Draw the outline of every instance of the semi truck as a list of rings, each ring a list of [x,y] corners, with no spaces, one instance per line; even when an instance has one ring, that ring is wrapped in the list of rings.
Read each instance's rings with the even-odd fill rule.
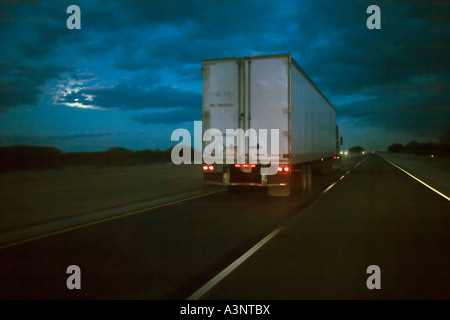
[[[223,133],[236,132],[240,129],[247,133],[250,128],[258,132],[262,129],[267,130],[268,143],[251,144],[247,134],[242,147],[237,146],[239,141],[228,145],[229,139],[223,139],[224,157],[231,157],[235,160],[221,163],[212,163],[211,159],[204,158],[203,172],[205,184],[227,186],[232,193],[238,191],[245,187],[266,187],[270,196],[287,196],[310,191],[312,186],[312,170],[329,171],[336,167],[341,142],[336,121],[336,109],[306,74],[290,54],[271,55],[204,60],[202,66],[203,88],[202,115],[202,129],[204,134],[214,129]],[[278,134],[278,154],[272,154],[271,147],[270,134],[274,129]],[[276,174],[267,174],[268,158],[278,156]],[[249,156],[257,154],[256,161]],[[236,154],[242,152],[240,160]]]

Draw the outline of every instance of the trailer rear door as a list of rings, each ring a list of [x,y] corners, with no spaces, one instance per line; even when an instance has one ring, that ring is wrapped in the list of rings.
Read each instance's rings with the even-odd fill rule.
[[[249,75],[248,80],[250,84],[249,89],[249,94],[250,98],[247,107],[246,113],[251,127],[255,129],[267,129],[268,146],[266,150],[259,150],[259,154],[270,154],[270,129],[279,129],[279,154],[289,154],[289,93],[288,89],[289,81],[289,60],[287,56],[277,56],[275,57],[269,57],[253,58],[247,62],[248,64]]]

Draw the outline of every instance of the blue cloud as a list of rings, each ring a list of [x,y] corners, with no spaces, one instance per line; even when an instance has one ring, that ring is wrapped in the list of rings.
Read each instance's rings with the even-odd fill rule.
[[[175,110],[171,110],[167,112],[163,112],[145,113],[145,114],[133,117],[133,120],[139,123],[144,125],[160,123],[169,124],[179,124],[187,122],[197,121],[201,121],[201,114],[199,110],[195,110],[184,108]]]
[[[200,110],[202,98],[200,93],[182,90],[176,87],[158,86],[151,88],[133,85],[134,84],[119,84],[112,87],[102,87],[78,88],[78,90],[62,96],[58,99],[58,103],[66,104],[76,102],[87,105],[92,105],[104,109],[124,109],[129,110],[153,108],[162,108],[183,107]]]
[[[419,2],[389,1],[380,3],[382,14],[382,30],[370,31],[365,26],[367,15],[365,10],[371,1],[235,1],[111,1],[105,2],[77,1],[82,13],[82,30],[70,31],[65,27],[66,9],[71,1],[54,2],[5,1],[0,4],[0,34],[3,49],[0,53],[0,117],[23,106],[41,107],[54,104],[58,107],[99,107],[104,113],[120,111],[126,114],[119,126],[128,127],[131,121],[137,130],[146,124],[171,125],[201,118],[201,61],[210,58],[290,52],[336,107],[339,118],[388,131],[395,124],[414,135],[425,132],[435,135],[449,126],[444,115],[448,115],[450,61],[448,57],[448,8],[447,1]],[[20,131],[20,122],[2,127],[4,133]],[[36,120],[36,127],[45,126],[50,116],[44,113]],[[91,115],[104,122],[100,111]],[[85,128],[87,132],[94,132],[96,128]]]

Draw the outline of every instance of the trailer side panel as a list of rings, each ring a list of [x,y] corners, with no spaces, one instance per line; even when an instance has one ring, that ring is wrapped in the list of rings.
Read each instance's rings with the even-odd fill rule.
[[[319,160],[322,158],[329,158],[334,156],[336,151],[336,114],[335,110],[316,88],[310,82],[302,72],[293,63],[291,69],[291,155],[293,163],[304,163]]]

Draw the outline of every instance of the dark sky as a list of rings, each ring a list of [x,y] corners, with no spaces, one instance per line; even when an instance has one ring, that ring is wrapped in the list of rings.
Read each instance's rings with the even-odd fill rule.
[[[280,53],[290,53],[336,107],[339,125],[347,148],[359,144],[368,149],[382,149],[394,142],[406,143],[412,140],[437,142],[440,134],[450,128],[449,1],[282,1],[278,0],[252,1],[194,1],[133,0],[125,1],[73,1],[2,1],[0,12],[0,37],[2,44],[0,54],[0,145],[26,144],[55,146],[63,150],[102,150],[116,145],[132,149],[167,148],[174,144],[169,138],[175,128],[192,128],[192,121],[201,119],[201,62],[205,59]],[[367,6],[375,4],[381,8],[381,30],[370,30],[366,28]],[[77,4],[81,9],[81,30],[67,30],[67,6]]]

